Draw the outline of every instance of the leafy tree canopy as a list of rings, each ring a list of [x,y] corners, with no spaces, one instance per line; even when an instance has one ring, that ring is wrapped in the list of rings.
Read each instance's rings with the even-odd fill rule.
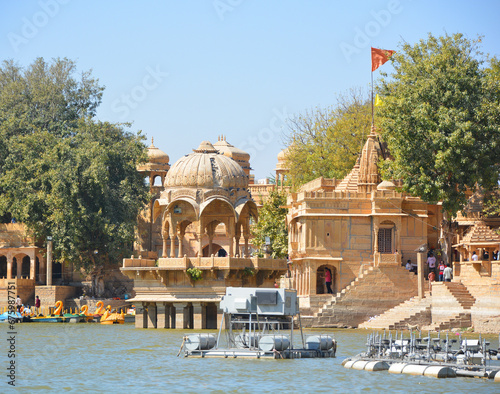
[[[371,107],[367,96],[362,93],[360,89],[353,89],[348,92],[338,96],[336,106],[324,109],[318,108],[297,116],[288,122],[288,135],[285,142],[288,146],[286,157],[286,164],[289,169],[288,180],[295,189],[308,182],[319,177],[342,179],[353,167],[370,131],[371,119]]]
[[[92,271],[109,263],[117,263],[132,246],[137,215],[148,197],[148,191],[136,166],[146,159],[144,138],[140,133],[134,134],[125,130],[126,125],[112,124],[95,120],[93,116],[100,101],[103,89],[89,72],[83,73],[79,81],[74,78],[76,64],[66,59],[55,59],[49,65],[42,59],[38,59],[25,70],[10,61],[4,62],[0,70],[0,140],[2,145],[0,167],[0,215],[15,217],[18,222],[23,222],[37,239],[43,240],[50,235],[54,241],[54,259],[61,261],[72,261],[76,265]]]
[[[288,253],[288,232],[286,224],[286,219],[287,209],[282,207],[286,205],[286,193],[274,190],[269,195],[259,212],[259,221],[251,227],[251,233],[253,237],[252,242],[260,251],[261,256],[266,246],[266,237],[269,237],[271,242],[271,257],[276,258],[285,258]]]
[[[378,92],[384,96],[383,106],[379,109],[381,132],[394,159],[384,163],[383,178],[401,179],[404,190],[429,202],[442,201],[445,212],[453,216],[465,205],[467,198],[466,191],[482,187],[487,190],[496,187],[499,177],[498,150],[500,146],[500,77],[498,61],[494,59],[490,61],[490,68],[484,66],[489,61],[479,50],[481,39],[471,40],[459,34],[436,37],[430,34],[428,38],[413,45],[404,42],[391,58],[395,70],[389,77],[383,74],[378,86]]]

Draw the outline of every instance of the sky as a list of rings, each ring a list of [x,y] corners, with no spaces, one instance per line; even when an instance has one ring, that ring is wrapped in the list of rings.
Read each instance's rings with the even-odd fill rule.
[[[90,70],[106,89],[96,117],[103,121],[133,123],[129,131],[144,133],[148,147],[154,137],[154,145],[169,155],[171,164],[198,147],[202,140],[216,142],[221,134],[229,143],[251,154],[250,162],[257,180],[274,175],[278,154],[284,147],[288,119],[311,109],[335,105],[337,96],[353,88],[369,89],[371,76],[370,47],[398,50],[402,42],[415,43],[428,36],[461,33],[472,39],[482,36],[482,50],[492,55],[500,55],[498,40],[500,36],[500,1],[388,0],[379,1],[265,0],[194,0],[190,1],[114,0],[54,0],[24,1],[0,0],[0,60],[13,59],[23,66],[28,66],[37,58],[66,58],[76,61],[79,72]],[[388,63],[373,73],[376,81],[380,70],[390,73],[393,67]]]

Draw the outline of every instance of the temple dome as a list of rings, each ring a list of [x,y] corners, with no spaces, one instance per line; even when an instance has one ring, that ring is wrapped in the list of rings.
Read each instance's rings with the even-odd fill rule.
[[[244,161],[248,162],[250,159],[250,155],[246,152],[238,148],[227,142],[225,136],[220,136],[217,142],[213,144],[213,147],[226,156],[230,157],[237,161]]]
[[[388,180],[385,180],[378,184],[377,189],[378,190],[395,190],[396,187],[394,183]]]
[[[207,141],[203,141],[197,149],[194,149],[192,153],[183,157],[173,164],[166,177],[165,182],[165,187],[188,187],[212,189],[221,188],[227,189],[236,188],[246,188],[248,185],[248,177],[237,162],[231,158],[217,152],[213,145]]]
[[[147,148],[148,161],[151,163],[160,164],[168,164],[170,159],[169,160],[169,156],[166,153],[154,146],[153,141],[153,139],[152,139],[150,147]]]

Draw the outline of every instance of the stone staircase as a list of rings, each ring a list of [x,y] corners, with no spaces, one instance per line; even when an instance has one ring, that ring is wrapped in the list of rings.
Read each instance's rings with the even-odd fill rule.
[[[460,304],[464,309],[470,309],[475,304],[476,300],[470,293],[464,285],[460,282],[443,282],[444,284],[450,292]]]
[[[436,331],[445,330],[449,330],[453,328],[466,328],[471,327],[472,323],[471,322],[471,313],[464,312],[457,315],[451,318],[438,322],[434,322],[430,325],[423,328],[426,330],[431,330]]]
[[[380,314],[417,294],[417,277],[400,266],[378,267],[370,266],[340,292],[330,299],[325,300],[314,310],[309,310],[309,315],[301,318],[303,327],[356,327],[375,314]]]
[[[430,292],[426,292],[421,300],[416,296],[388,310],[381,315],[359,325],[359,328],[374,329],[384,329],[395,330],[408,329],[408,325],[416,325],[420,326],[429,324],[431,321],[431,301]]]

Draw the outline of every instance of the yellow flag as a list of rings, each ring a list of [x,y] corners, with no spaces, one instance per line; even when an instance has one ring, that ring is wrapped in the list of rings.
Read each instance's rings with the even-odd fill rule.
[[[378,94],[376,94],[375,101],[374,105],[377,106],[382,106],[383,104],[383,103]]]

